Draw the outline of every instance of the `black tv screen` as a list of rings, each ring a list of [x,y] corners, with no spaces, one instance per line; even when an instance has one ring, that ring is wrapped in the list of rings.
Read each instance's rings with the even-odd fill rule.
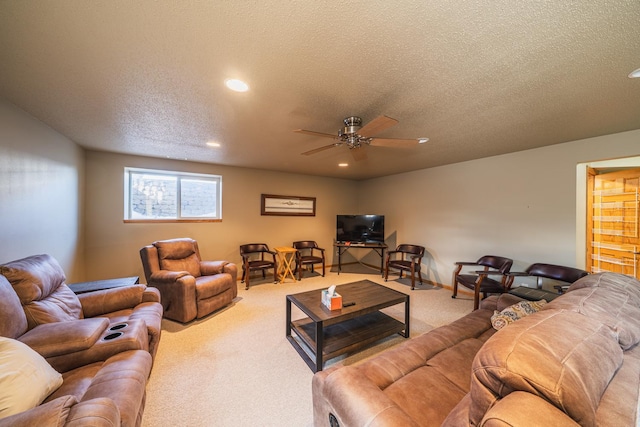
[[[384,215],[337,215],[336,242],[384,242]]]

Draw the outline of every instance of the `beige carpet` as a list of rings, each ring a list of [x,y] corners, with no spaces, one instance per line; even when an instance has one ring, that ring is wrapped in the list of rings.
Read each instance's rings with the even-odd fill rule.
[[[175,426],[227,426],[240,427],[295,426],[306,427],[312,425],[311,371],[285,337],[286,316],[285,305],[286,295],[366,279],[382,284],[410,295],[411,325],[411,336],[415,336],[469,313],[473,306],[472,298],[467,296],[452,299],[450,290],[424,285],[411,292],[408,279],[398,280],[395,274],[387,283],[374,271],[357,264],[345,267],[340,275],[332,272],[323,277],[309,273],[300,283],[289,280],[282,284],[274,284],[269,281],[253,280],[251,290],[244,291],[244,285],[239,283],[239,296],[232,305],[201,320],[184,325],[163,319],[162,338],[147,388],[147,399],[142,425],[148,427]],[[406,340],[396,334],[360,352],[329,360],[324,368],[337,364],[353,364]],[[403,319],[402,305],[385,310],[389,314]],[[294,309],[294,318],[303,316]]]

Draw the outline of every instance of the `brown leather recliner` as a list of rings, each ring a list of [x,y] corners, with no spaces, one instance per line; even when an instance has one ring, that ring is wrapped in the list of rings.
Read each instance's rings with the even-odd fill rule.
[[[164,310],[164,317],[184,323],[203,317],[217,310],[230,304],[237,295],[237,268],[235,264],[227,261],[202,261],[196,240],[188,238],[180,238],[167,240],[157,241],[141,249],[140,254],[146,278],[148,285],[159,289]]]

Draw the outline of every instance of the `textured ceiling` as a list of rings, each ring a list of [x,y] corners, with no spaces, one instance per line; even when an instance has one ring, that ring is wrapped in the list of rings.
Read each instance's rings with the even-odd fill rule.
[[[640,128],[640,81],[626,76],[640,65],[640,4],[639,0],[515,2],[511,0],[321,1],[225,1],[163,0],[159,1],[3,0],[0,4],[0,95],[86,148],[352,179],[365,179]],[[346,116],[357,115],[366,123],[382,113],[400,121],[378,136],[396,138],[430,137],[429,143],[409,148],[366,147],[368,159],[355,163],[347,146],[336,147],[308,157],[299,154],[332,142],[326,139],[291,132],[300,128],[336,134]],[[222,82],[231,76],[247,80],[252,90],[241,94],[228,91]],[[208,148],[206,141],[220,141],[221,148]],[[336,167],[342,160],[351,163],[347,169]]]

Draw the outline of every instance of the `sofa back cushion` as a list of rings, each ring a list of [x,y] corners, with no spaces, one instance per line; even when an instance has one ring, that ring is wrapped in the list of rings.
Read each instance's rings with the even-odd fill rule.
[[[478,425],[485,414],[497,401],[515,391],[523,391],[542,397],[564,412],[579,424],[585,426],[595,426],[596,410],[603,394],[616,371],[622,365],[623,353],[612,330],[600,322],[577,313],[564,310],[544,310],[526,317],[500,330],[489,339],[477,354],[473,364],[470,393],[472,402],[469,412],[471,424]]]
[[[600,273],[589,275],[575,282],[568,288],[567,292],[571,292],[579,289],[596,287],[609,290],[613,292],[625,294],[629,296],[629,303],[630,303],[640,308],[640,281],[630,276],[622,274],[609,272]]]
[[[19,299],[11,285],[5,277],[0,275],[0,337],[17,338],[26,332],[28,327],[27,320]]]
[[[572,290],[551,302],[544,309],[564,309],[576,312],[601,322],[612,328],[616,335],[619,343],[623,350],[628,349],[640,342],[640,308],[635,305],[633,294],[616,291],[603,287],[595,286]]]
[[[186,239],[176,239],[153,242],[157,249],[159,261],[160,269],[171,271],[187,271],[191,276],[198,277],[201,275],[200,268],[200,260],[195,240],[184,238]]]
[[[60,321],[67,321],[82,318],[82,308],[78,298],[65,283],[66,278],[62,269],[58,262],[48,254],[32,256],[11,262],[0,266],[0,272],[8,279],[19,298],[27,318],[29,330],[39,324]]]

